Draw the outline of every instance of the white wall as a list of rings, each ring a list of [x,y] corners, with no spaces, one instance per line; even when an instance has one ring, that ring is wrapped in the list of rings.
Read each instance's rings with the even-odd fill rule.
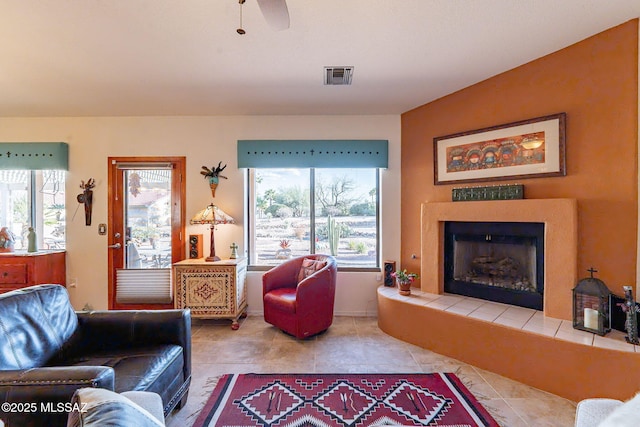
[[[107,309],[107,236],[99,236],[97,230],[98,223],[107,223],[107,157],[112,156],[187,156],[186,211],[188,218],[211,201],[209,186],[199,173],[202,165],[211,167],[221,161],[229,166],[224,171],[229,180],[222,180],[216,192],[215,202],[237,220],[238,225],[219,227],[216,231],[216,250],[221,257],[228,257],[230,243],[238,242],[241,254],[247,249],[242,246],[244,230],[244,173],[236,167],[236,143],[237,139],[389,139],[389,168],[382,173],[381,201],[382,240],[382,258],[399,260],[400,251],[400,116],[246,116],[178,117],[85,117],[63,118],[0,118],[0,142],[68,142],[70,155],[70,170],[67,176],[67,282],[75,281],[77,287],[68,289],[74,306],[81,309],[86,303],[97,309]],[[379,284],[376,273],[339,273],[335,314],[376,315],[376,289]],[[84,226],[84,215],[76,200],[81,180],[95,179],[92,226]],[[260,272],[250,272],[248,276],[249,313],[262,313]],[[204,234],[204,248],[208,247],[208,231],[202,226],[187,226],[186,234]]]

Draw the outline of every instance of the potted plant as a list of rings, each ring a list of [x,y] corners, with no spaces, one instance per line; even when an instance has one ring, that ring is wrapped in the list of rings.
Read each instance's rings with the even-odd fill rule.
[[[420,277],[415,273],[407,273],[406,269],[402,270],[398,270],[390,274],[395,279],[399,289],[399,293],[406,296],[411,294],[411,285],[415,279]]]

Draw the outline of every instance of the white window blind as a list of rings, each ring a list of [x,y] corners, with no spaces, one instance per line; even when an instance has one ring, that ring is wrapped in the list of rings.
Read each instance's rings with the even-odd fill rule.
[[[116,271],[117,279],[117,284],[116,299],[118,303],[171,303],[173,299],[172,295],[171,272],[170,268],[164,269],[120,269]]]

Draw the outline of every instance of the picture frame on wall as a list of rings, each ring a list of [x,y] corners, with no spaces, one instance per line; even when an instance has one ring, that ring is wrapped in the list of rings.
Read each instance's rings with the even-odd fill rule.
[[[434,138],[434,185],[453,184],[545,177],[566,176],[565,136],[566,120],[566,112],[476,130],[463,132]]]

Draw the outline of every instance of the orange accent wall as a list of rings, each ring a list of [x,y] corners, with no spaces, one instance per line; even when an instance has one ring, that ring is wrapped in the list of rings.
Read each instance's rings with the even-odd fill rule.
[[[498,182],[525,184],[525,198],[570,198],[578,200],[578,277],[587,277],[587,269],[592,266],[600,271],[596,276],[605,282],[612,291],[622,295],[622,285],[635,285],[638,190],[637,186],[638,106],[638,18],[610,29],[570,46],[405,113],[401,116],[402,144],[402,160],[401,267],[420,272],[420,259],[412,259],[411,254],[420,254],[420,226],[421,204],[426,201],[451,201],[451,190],[456,184],[434,186],[432,138],[562,112],[567,113],[566,142],[567,176]],[[491,185],[497,182],[477,183],[477,185]]]

